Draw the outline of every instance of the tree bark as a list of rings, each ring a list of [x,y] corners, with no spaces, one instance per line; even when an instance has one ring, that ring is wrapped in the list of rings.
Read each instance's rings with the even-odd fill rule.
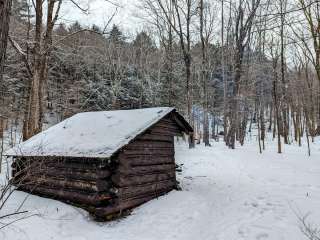
[[[10,14],[12,2],[11,0],[0,0],[0,89],[3,89],[3,84],[2,80],[3,76],[3,70],[6,53],[7,44],[8,40],[9,27],[10,19]],[[0,90],[1,98],[3,93],[2,91],[1,91]]]
[[[277,131],[278,147],[278,153],[282,153],[281,144],[280,125],[279,107],[277,89],[278,76],[277,69],[277,56],[273,61],[273,72],[274,70],[273,77],[273,84],[272,88],[273,100],[275,111],[275,115],[274,130],[276,126],[277,127]]]
[[[204,113],[203,119],[204,117],[203,126],[203,141],[205,144],[205,146],[210,146],[209,137],[209,129],[208,108],[208,100],[207,85],[206,62],[207,64],[206,53],[206,43],[204,35],[204,5],[203,0],[201,0],[200,3],[200,32],[201,44],[202,58],[201,75],[203,87],[203,115]]]
[[[48,0],[47,13],[46,29],[43,34],[43,0],[36,0],[36,19],[35,28],[34,47],[33,51],[34,55],[34,62],[32,72],[32,76],[27,108],[27,113],[24,120],[23,131],[23,140],[26,140],[38,133],[42,130],[42,126],[43,122],[44,114],[43,110],[45,85],[48,77],[48,59],[51,53],[52,37],[53,28],[58,16],[62,0],[57,1],[55,0]]]

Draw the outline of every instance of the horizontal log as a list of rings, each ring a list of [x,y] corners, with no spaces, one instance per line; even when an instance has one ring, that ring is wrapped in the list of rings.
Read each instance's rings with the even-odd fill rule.
[[[166,164],[146,165],[139,166],[136,165],[120,164],[117,170],[116,169],[116,173],[118,173],[126,175],[133,175],[157,173],[164,173],[168,172],[175,171],[175,165],[172,161],[172,163]]]
[[[169,142],[153,141],[148,141],[138,140],[140,141],[135,141],[126,146],[125,149],[135,149],[152,148],[156,149],[167,148],[174,148],[174,144],[173,142]]]
[[[88,192],[97,192],[97,188],[95,183],[88,182],[82,181],[70,181],[50,178],[44,175],[39,175],[32,173],[31,176],[25,177],[22,183],[35,185],[57,189],[67,189],[78,190]]]
[[[161,149],[135,149],[124,149],[123,152],[124,154],[129,155],[152,155],[153,157],[158,156],[170,156],[174,155],[174,148],[165,148]]]
[[[146,202],[156,198],[172,190],[173,189],[166,189],[166,190],[157,193],[159,194],[155,195],[144,196],[140,198],[129,199],[125,201],[119,201],[112,205],[111,205],[104,207],[100,207],[96,208],[94,214],[99,217],[106,217],[110,215],[116,214],[123,211],[128,209],[132,209],[132,208],[140,205]]]
[[[20,158],[17,158],[17,159],[14,164],[23,167],[31,166],[35,165],[40,166],[46,165],[44,166],[50,166],[58,168],[60,167],[63,168],[67,167],[69,168],[90,169],[105,168],[109,167],[107,161],[104,161],[100,159],[92,159],[91,161],[87,161],[79,159],[78,161],[76,160],[66,158],[56,157],[24,157]]]
[[[79,171],[83,170],[84,171],[90,171],[100,169],[107,169],[107,166],[105,165],[90,164],[86,164],[73,162],[43,162],[45,163],[41,164],[49,167],[53,167],[59,169],[71,168]]]
[[[112,177],[112,181],[115,185],[119,187],[132,186],[141,185],[149,183],[154,183],[175,178],[175,170],[171,170],[173,171],[165,173],[149,174],[141,175],[127,176],[123,174],[118,173],[113,175]]]
[[[172,136],[156,134],[152,134],[148,133],[143,135],[142,135],[137,138],[137,140],[142,140],[155,141],[172,142],[173,144],[174,138],[173,136]]]
[[[70,157],[50,156],[25,156],[23,157],[18,157],[17,156],[16,161],[27,162],[37,162],[56,163],[72,163],[84,165],[94,165],[98,166],[103,165],[107,165],[108,163],[107,159],[97,158],[84,158]]]
[[[62,189],[70,189],[83,191],[88,192],[97,192],[108,191],[110,188],[111,183],[107,181],[85,181],[77,180],[65,179],[51,178],[45,175],[37,175],[36,173],[32,173],[23,179],[23,183],[26,183],[36,185],[47,186],[51,188]]]
[[[146,197],[153,196],[154,198],[162,195],[174,189],[175,187],[175,185],[167,185],[169,186],[160,187],[155,191],[149,191],[141,192],[139,195],[133,194],[119,196],[119,197],[114,199],[114,201],[118,200],[118,199],[123,202],[130,201],[132,201],[136,199],[140,199]]]
[[[161,191],[161,189],[168,188],[172,188],[176,185],[176,181],[173,177],[172,179],[168,179],[163,181],[159,181],[154,183],[149,183],[141,185],[132,186],[124,187],[117,188],[115,193],[117,197],[124,199],[129,198],[136,197],[147,193],[150,194],[157,194],[158,191]]]
[[[174,155],[170,154],[171,155],[159,155],[155,156],[151,155],[130,155],[120,154],[118,158],[120,165],[129,166],[127,167],[142,166],[146,166],[160,164],[167,164],[174,163]]]
[[[106,205],[108,201],[112,200],[113,199],[112,195],[108,194],[109,193],[97,194],[82,193],[71,191],[70,191],[63,189],[53,189],[46,187],[31,185],[24,185],[19,187],[19,190],[27,191],[28,192],[42,196],[50,197],[58,200],[71,202],[83,205],[96,206]]]
[[[170,121],[174,121],[171,119],[173,119],[171,115],[172,114],[168,115],[161,119],[159,122]]]
[[[159,126],[155,126],[150,129],[152,134],[158,133],[172,135],[180,134],[182,132],[177,128],[172,128],[169,126],[163,127]]]
[[[64,168],[58,169],[58,168],[42,166],[40,169],[34,169],[33,172],[39,174],[43,174],[50,177],[67,178],[67,179],[82,180],[95,181],[100,179],[104,179],[110,176],[111,176],[111,172],[108,170],[82,170],[71,168]]]
[[[157,124],[161,123],[164,124],[171,124],[176,125],[176,124],[173,119],[169,118],[164,118],[160,120]]]
[[[25,158],[32,159],[38,161],[54,162],[73,163],[85,165],[96,165],[96,166],[108,164],[106,163],[108,162],[104,159],[98,158],[93,158],[77,157],[73,157],[55,156],[36,156],[34,157],[23,157]]]
[[[38,168],[36,169],[45,168],[52,168],[64,170],[65,169],[72,169],[75,171],[91,172],[96,170],[101,168],[99,168],[99,167],[93,164],[94,165],[86,165],[78,163],[69,163],[61,162],[43,161],[34,161],[30,162],[18,162],[22,164],[15,164],[15,166],[14,167],[23,169],[24,168],[32,168],[30,169]]]
[[[152,130],[157,128],[161,129],[165,129],[171,131],[181,132],[181,131],[178,125],[172,122],[171,123],[167,122],[161,122],[157,123],[154,127],[151,128]]]
[[[157,134],[161,135],[174,137],[174,136],[178,135],[177,133],[169,131],[158,130],[154,129],[156,130],[151,130],[151,134]]]

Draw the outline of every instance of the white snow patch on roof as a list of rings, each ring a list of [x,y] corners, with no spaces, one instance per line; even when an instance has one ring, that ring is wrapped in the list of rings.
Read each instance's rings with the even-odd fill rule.
[[[94,112],[86,112],[77,114],[49,128],[6,152],[6,156],[58,156],[81,157],[93,157],[108,158],[119,149],[127,144],[138,135],[154,124],[170,112],[175,108],[163,107],[151,108],[131,110],[106,111]]]

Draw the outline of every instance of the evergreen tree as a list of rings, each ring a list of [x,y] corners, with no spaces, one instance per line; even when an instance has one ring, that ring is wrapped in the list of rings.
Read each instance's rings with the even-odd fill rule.
[[[125,38],[123,34],[120,30],[118,26],[117,25],[113,25],[113,26],[109,34],[108,39],[111,43],[118,44],[123,44],[125,42]]]
[[[102,32],[99,26],[98,26],[94,24],[93,24],[91,28],[91,30],[98,33],[102,33]]]
[[[61,22],[55,30],[56,34],[60,36],[64,36],[68,35],[68,31],[65,24],[62,23]]]
[[[83,29],[78,21],[77,21],[71,25],[68,29],[69,32],[72,33],[79,31]]]

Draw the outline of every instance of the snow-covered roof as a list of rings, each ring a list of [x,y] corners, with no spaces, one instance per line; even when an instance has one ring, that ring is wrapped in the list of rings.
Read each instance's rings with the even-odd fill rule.
[[[118,150],[127,144],[138,135],[143,132],[162,118],[175,109],[163,106],[158,108],[151,108],[131,110],[106,111],[94,112],[86,112],[77,114],[59,123],[36,135],[12,149],[6,152],[5,155],[10,156],[58,156],[81,157],[90,157],[109,158]]]

